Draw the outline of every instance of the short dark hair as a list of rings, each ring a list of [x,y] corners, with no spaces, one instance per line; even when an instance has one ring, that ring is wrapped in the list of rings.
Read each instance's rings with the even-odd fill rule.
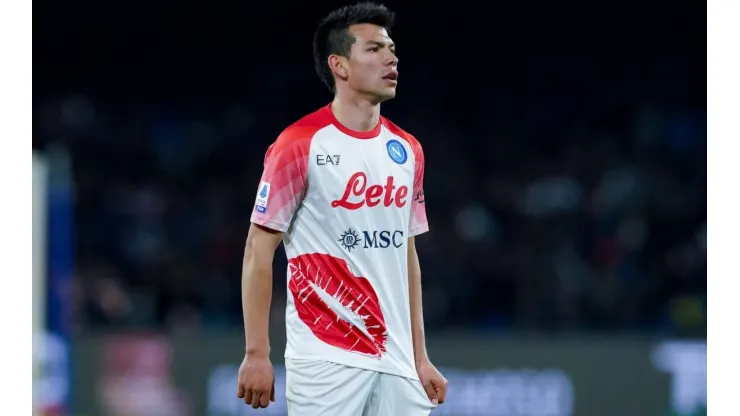
[[[333,93],[335,89],[335,82],[331,71],[327,63],[327,59],[331,54],[349,57],[351,52],[351,47],[356,40],[349,33],[349,27],[356,24],[368,23],[384,27],[389,33],[396,15],[384,5],[370,2],[363,2],[353,5],[347,6],[334,10],[321,20],[314,34],[313,45],[313,53],[316,72],[320,78]]]

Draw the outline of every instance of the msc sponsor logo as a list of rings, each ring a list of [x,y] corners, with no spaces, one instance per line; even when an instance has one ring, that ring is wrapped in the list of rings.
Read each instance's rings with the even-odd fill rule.
[[[351,252],[351,250],[355,248],[360,244],[361,240],[359,237],[357,232],[350,228],[350,229],[341,234],[339,241],[346,250]]]
[[[398,248],[402,247],[405,239],[403,230],[379,230],[367,231],[369,230],[358,231],[351,228],[343,232],[338,240],[344,249],[350,252],[356,248],[372,249],[377,248]]]
[[[402,247],[404,240],[404,231],[396,230],[391,231],[387,230],[376,231],[378,230],[370,232],[364,230],[363,233],[365,240],[364,248],[387,248],[391,246],[398,248]]]

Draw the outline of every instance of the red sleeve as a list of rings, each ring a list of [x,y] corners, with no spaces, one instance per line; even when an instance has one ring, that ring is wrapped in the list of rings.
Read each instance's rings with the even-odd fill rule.
[[[413,151],[415,161],[414,166],[414,171],[413,196],[411,203],[411,214],[409,225],[409,238],[428,231],[429,229],[425,207],[424,198],[423,182],[424,178],[424,156],[422,148],[420,144],[415,138],[411,137],[410,143]]]
[[[298,132],[286,129],[268,149],[265,156],[263,172],[257,192],[254,209],[251,216],[251,222],[281,232],[287,231],[295,213],[306,191],[307,183],[308,158],[311,136],[302,135],[299,128]]]

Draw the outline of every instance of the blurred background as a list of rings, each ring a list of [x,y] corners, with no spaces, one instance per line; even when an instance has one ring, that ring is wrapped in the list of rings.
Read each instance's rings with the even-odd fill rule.
[[[432,414],[465,416],[658,415],[706,415],[706,4],[686,1],[637,3],[609,1],[475,4],[466,0],[434,6],[420,1],[386,1],[397,13],[397,27],[391,32],[400,57],[398,98],[382,105],[382,113],[420,139],[426,155],[425,193],[431,231],[417,240],[424,280],[425,321],[431,357],[450,380],[450,398]],[[284,415],[283,318],[286,291],[284,251],[277,251],[272,318],[272,357],[278,376],[278,403],[258,413],[236,399],[236,370],[244,354],[239,278],[244,244],[265,150],[285,127],[332,99],[313,71],[311,38],[318,19],[344,2],[106,2],[39,2],[34,18],[34,271],[37,319],[35,400],[40,414],[86,416],[224,416],[254,414]]]

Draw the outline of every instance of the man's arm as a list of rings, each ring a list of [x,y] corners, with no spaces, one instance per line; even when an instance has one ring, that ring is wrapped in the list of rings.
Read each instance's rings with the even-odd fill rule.
[[[409,300],[410,309],[412,340],[416,370],[420,381],[432,404],[436,405],[445,402],[448,382],[430,361],[427,352],[424,328],[420,263],[415,245],[415,236],[425,232],[429,230],[424,202],[423,182],[424,174],[424,155],[420,144],[414,137],[409,135],[408,137],[413,149],[415,161],[414,173],[413,196],[411,203],[407,260],[408,264]]]
[[[272,293],[272,265],[275,251],[282,239],[282,234],[278,232],[256,224],[251,224],[246,243],[243,261],[242,284],[242,303],[246,342],[246,354],[250,357],[256,357],[269,358],[270,349],[268,330],[270,309]]]
[[[409,290],[410,306],[411,326],[415,361],[417,366],[429,361],[426,349],[424,329],[422,299],[421,276],[420,265],[417,252],[415,246],[415,237],[410,237],[408,243],[408,270]]]
[[[433,405],[444,403],[446,398],[448,382],[430,361],[427,352],[424,330],[420,265],[415,246],[415,240],[412,236],[408,242],[408,269],[411,327],[415,364],[418,375],[424,389]]]
[[[275,251],[293,218],[307,187],[307,166],[312,134],[306,137],[304,129],[289,129],[284,131],[268,149],[265,155],[264,166],[250,220],[251,224],[245,247],[242,281],[242,302],[245,331],[245,357],[239,369],[237,380],[237,396],[254,408],[267,407],[270,401],[274,401],[274,370],[270,361],[269,318],[272,293],[272,265]]]

